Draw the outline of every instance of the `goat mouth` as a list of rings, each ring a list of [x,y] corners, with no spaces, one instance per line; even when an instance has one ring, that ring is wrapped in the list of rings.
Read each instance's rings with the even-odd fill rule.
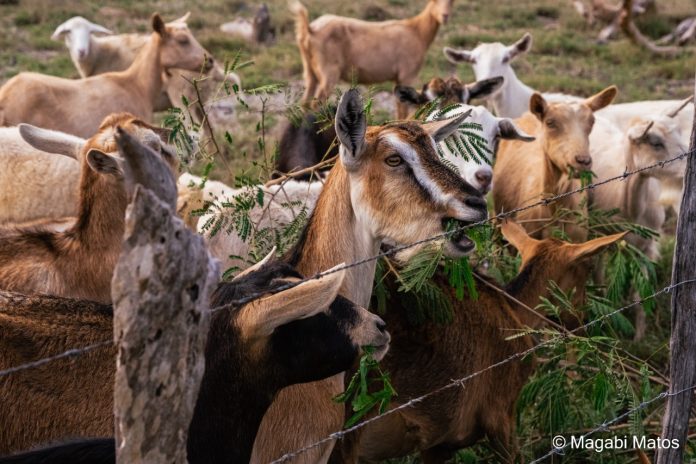
[[[457,253],[468,254],[476,247],[474,243],[466,234],[466,228],[474,223],[469,221],[465,221],[449,217],[442,218],[442,224],[443,230],[450,232],[448,241]]]
[[[372,355],[373,358],[378,361],[381,361],[387,353],[389,349],[390,345],[388,341],[386,343],[379,345],[371,345],[373,350]]]

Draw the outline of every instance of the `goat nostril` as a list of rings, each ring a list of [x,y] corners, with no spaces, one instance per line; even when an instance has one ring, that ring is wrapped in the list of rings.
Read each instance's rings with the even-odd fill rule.
[[[377,322],[376,320],[376,325],[379,331],[382,333],[386,332],[387,324],[380,318],[378,318]]]
[[[590,165],[592,161],[591,157],[586,157],[576,156],[575,158],[576,162],[580,164],[581,165],[586,165],[584,166]]]
[[[489,185],[492,179],[492,175],[489,171],[485,170],[487,171],[477,171],[475,175],[476,178],[478,182],[485,186]]]
[[[480,209],[484,209],[484,211],[487,207],[486,201],[481,197],[475,196],[470,196],[464,200],[465,205],[469,206],[470,207]]]

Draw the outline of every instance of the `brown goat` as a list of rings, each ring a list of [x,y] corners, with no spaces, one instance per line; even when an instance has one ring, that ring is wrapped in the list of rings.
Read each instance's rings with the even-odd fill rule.
[[[457,76],[450,76],[447,80],[437,77],[432,79],[423,85],[421,93],[411,86],[399,85],[395,86],[394,92],[398,100],[405,104],[419,106],[440,98],[439,107],[444,108],[458,103],[469,104],[472,99],[485,99],[497,91],[503,84],[505,80],[501,77],[495,77],[479,81],[469,84],[464,84]]]
[[[477,284],[478,300],[474,301],[467,295],[459,301],[446,277],[440,274],[436,278],[437,284],[453,303],[453,321],[444,325],[429,321],[416,325],[409,322],[408,309],[398,298],[392,298],[384,318],[392,335],[391,349],[382,362],[382,368],[391,375],[392,384],[398,393],[394,407],[480,370],[533,346],[530,336],[507,338],[524,328],[539,328],[544,321],[486,284]],[[357,436],[349,439],[343,447],[347,462],[357,462],[357,457],[372,462],[403,456],[420,451],[424,464],[443,463],[450,459],[456,450],[471,445],[486,436],[501,455],[513,462],[517,450],[515,436],[515,405],[519,394],[533,370],[533,361],[518,359],[472,378],[460,387],[452,388],[415,405],[370,424]],[[541,298],[549,296],[548,281],[555,281],[565,292],[576,287],[575,302],[580,303],[584,298],[584,286],[591,269],[589,258],[623,237],[619,234],[600,238],[580,244],[571,244],[554,239],[537,240],[529,237],[522,227],[512,222],[502,225],[503,234],[522,256],[521,272],[505,287],[508,293],[529,307],[535,307]]]
[[[297,245],[288,255],[287,260],[304,274],[311,275],[342,262],[356,262],[375,255],[384,239],[397,244],[406,244],[443,232],[447,218],[454,218],[465,223],[484,219],[487,215],[486,204],[481,194],[441,162],[434,145],[455,131],[466,116],[427,123],[401,122],[368,128],[362,100],[354,88],[344,94],[337,111],[335,127],[340,146],[338,160],[330,172],[313,213]],[[267,463],[287,453],[320,439],[341,428],[344,421],[344,410],[331,399],[343,390],[343,374],[319,383],[293,386],[282,390],[264,418],[256,440],[252,462]],[[365,307],[369,302],[375,270],[375,261],[349,269],[341,291],[342,295]],[[445,252],[450,256],[462,256],[473,250],[474,244],[463,233],[445,242]],[[334,443],[328,443],[292,461],[313,464],[327,462]]]
[[[379,346],[377,357],[381,358],[388,347],[389,336],[381,319],[337,294],[346,272],[340,271],[320,279],[309,281],[245,305],[217,312],[212,316],[205,353],[206,367],[189,432],[188,463],[248,462],[257,428],[275,393],[285,385],[324,378],[351,367],[366,345]],[[73,359],[62,359],[34,369],[28,369],[0,379],[0,403],[4,407],[0,418],[0,454],[63,439],[93,436],[114,436],[113,405],[116,348],[104,346]],[[113,312],[110,306],[84,301],[44,296],[27,297],[0,291],[0,369],[16,366],[71,349],[98,343],[113,338]],[[232,281],[219,284],[210,302],[216,306],[260,292],[271,291],[302,277],[291,266],[277,261],[255,267]],[[77,455],[66,462],[82,462]]]
[[[165,24],[159,14],[154,14],[152,20],[153,31],[151,38],[128,69],[121,72],[113,72],[76,80],[66,79],[34,73],[21,73],[9,80],[0,90],[0,126],[16,125],[22,122],[87,138],[96,132],[101,121],[110,114],[118,112],[128,112],[145,121],[151,121],[154,107],[162,92],[162,73],[169,68],[179,68],[192,71],[199,71],[203,68],[209,69],[212,63],[206,56],[206,52],[193,36],[184,23]]]
[[[296,38],[303,62],[305,91],[302,101],[308,105],[312,99],[326,100],[340,80],[368,85],[392,80],[397,84],[412,84],[417,77],[428,49],[435,37],[441,24],[445,24],[450,16],[453,0],[429,0],[421,13],[408,19],[379,22],[370,22],[332,15],[324,15],[310,23],[307,9],[297,0],[293,0],[289,6],[296,18]],[[407,107],[397,102],[398,118],[406,118]]]
[[[129,114],[123,113],[109,116],[104,120],[97,133],[87,141],[81,155],[82,162],[77,220],[66,230],[57,230],[49,224],[32,227],[10,227],[0,230],[0,289],[30,294],[43,293],[86,299],[106,303],[111,301],[110,287],[113,270],[121,248],[127,199],[126,183],[131,181],[129,166],[125,159],[118,157],[114,134],[119,126],[162,154],[173,169],[177,159],[163,148],[158,128],[152,127]]]
[[[493,175],[498,180],[494,184],[493,195],[496,214],[535,203],[546,197],[564,193],[580,187],[580,182],[577,177],[580,172],[590,170],[592,165],[589,143],[589,136],[594,124],[593,112],[605,107],[612,102],[617,93],[616,87],[612,86],[581,102],[559,102],[549,103],[538,93],[533,94],[530,100],[530,111],[515,121],[522,130],[536,137],[535,141],[526,143],[515,140],[501,140]],[[580,196],[574,195],[546,206],[542,205],[517,213],[515,217],[534,237],[548,237],[551,231],[545,226],[559,208],[578,210],[586,208]],[[573,224],[565,224],[563,228],[568,236],[575,241],[584,241],[587,237],[586,230]]]

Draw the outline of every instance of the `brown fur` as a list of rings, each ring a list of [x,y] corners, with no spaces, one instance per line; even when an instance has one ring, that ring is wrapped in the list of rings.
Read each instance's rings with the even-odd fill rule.
[[[580,103],[547,103],[540,94],[534,94],[530,101],[530,111],[515,121],[519,128],[537,138],[534,142],[526,143],[515,140],[501,140],[494,172],[493,197],[497,214],[537,202],[544,198],[561,194],[580,187],[579,179],[568,177],[571,169],[576,173],[590,169],[592,164],[589,147],[589,137],[594,121],[593,112],[610,104],[616,94],[616,88],[612,86]],[[534,237],[546,237],[550,235],[550,230],[545,225],[559,208],[574,210],[586,209],[580,195],[574,195],[560,201],[544,206],[538,206],[514,215]],[[560,224],[561,228],[575,241],[585,240],[587,236],[586,230],[572,224]]]
[[[429,0],[421,14],[407,19],[378,22],[371,22],[331,15],[322,16],[309,24],[307,9],[296,0],[290,6],[296,17],[296,38],[303,61],[305,92],[302,103],[307,104],[314,98],[321,100],[328,98],[339,80],[368,84],[392,81],[398,84],[411,84],[417,77],[428,49],[434,39],[441,24],[445,24],[451,12],[452,0]],[[399,117],[405,117],[407,109],[399,104]]]
[[[79,196],[78,214],[75,223],[61,230],[49,224],[23,228],[15,227],[0,229],[0,289],[31,294],[44,293],[91,300],[106,303],[111,301],[110,286],[112,273],[120,251],[124,227],[124,218],[127,201],[123,175],[107,175],[98,173],[89,166],[86,154],[93,148],[109,154],[117,151],[114,136],[115,128],[120,126],[151,146],[161,140],[152,127],[128,114],[115,114],[105,119],[96,135],[88,140],[83,150]]]
[[[339,105],[336,124],[339,141],[350,138],[352,148],[342,144],[340,158],[329,175],[308,225],[296,247],[286,258],[304,274],[310,275],[344,262],[353,262],[377,254],[382,238],[397,243],[409,243],[442,232],[442,218],[449,216],[461,218],[463,213],[452,210],[474,199],[483,203],[480,194],[440,162],[429,134],[433,134],[449,123],[421,124],[410,122],[367,128],[366,133],[349,130],[351,136],[343,135],[340,129],[346,125],[344,102],[350,99],[350,90]],[[264,418],[257,437],[251,462],[267,463],[284,454],[316,441],[341,428],[344,420],[344,410],[331,399],[343,390],[343,375],[322,382],[289,387],[281,391]],[[391,137],[396,137],[416,152],[424,171],[451,199],[444,205],[443,199],[429,195],[423,187],[425,176],[417,176],[405,166],[390,169],[384,160],[397,153],[387,140]],[[376,264],[372,261],[362,266],[349,269],[340,292],[344,296],[365,307],[369,301]],[[334,444],[327,444],[290,461],[315,464],[327,461]],[[362,102],[354,102],[358,112],[362,110]],[[361,118],[356,114],[350,114],[346,119]],[[477,209],[478,218],[483,218],[483,210]]]
[[[477,281],[478,300],[474,301],[467,294],[460,302],[445,276],[437,274],[436,284],[447,294],[454,306],[452,323],[444,325],[428,321],[418,325],[409,324],[407,314],[408,308],[395,294],[397,283],[391,282],[393,296],[384,318],[392,335],[392,347],[382,363],[382,368],[391,375],[392,384],[398,393],[394,406],[437,389],[457,378],[462,378],[533,346],[533,340],[528,336],[505,339],[526,327],[539,328],[542,321],[500,293]],[[452,388],[412,407],[393,414],[366,427],[362,433],[349,439],[343,449],[345,461],[356,462],[356,455],[369,462],[404,456],[421,450],[424,463],[445,463],[457,449],[473,445],[486,435],[501,455],[512,462],[516,456],[515,423],[515,406],[519,393],[533,371],[533,359],[518,359],[474,377],[460,387]],[[504,235],[521,251],[523,261],[520,272],[507,287],[509,293],[530,307],[537,306],[540,298],[548,295],[548,284],[552,279],[565,291],[576,287],[576,301],[580,302],[584,296],[583,288],[590,269],[588,258],[621,238],[623,234],[602,238],[575,246],[553,239],[539,241],[529,238],[520,226],[510,223],[503,226]]]
[[[128,112],[145,121],[152,121],[153,108],[162,91],[162,74],[167,68],[175,67],[194,71],[212,64],[205,58],[205,51],[185,26],[165,25],[157,13],[153,18],[153,33],[150,40],[127,70],[120,72],[113,72],[77,80],[66,79],[34,73],[21,73],[9,80],[0,90],[0,125],[16,125],[23,122],[49,129],[58,130],[87,138],[97,131],[99,124],[107,115],[117,112]]]

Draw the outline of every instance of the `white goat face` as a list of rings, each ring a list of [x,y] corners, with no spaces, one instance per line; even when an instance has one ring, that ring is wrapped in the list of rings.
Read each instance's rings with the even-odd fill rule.
[[[632,164],[637,168],[667,160],[687,151],[687,147],[682,142],[683,138],[678,120],[661,114],[647,118],[637,118],[633,120],[627,132],[631,145]],[[655,177],[667,180],[684,177],[686,158],[664,165],[649,172]]]
[[[89,56],[90,50],[91,35],[107,35],[112,33],[109,29],[91,22],[80,16],[76,16],[59,25],[51,37],[54,40],[64,39],[73,60],[78,62],[82,62]]]
[[[488,151],[485,155],[485,160],[466,158],[458,153],[453,153],[443,141],[439,144],[448,165],[455,167],[459,175],[468,183],[484,194],[488,193],[492,188],[493,182],[493,172],[492,168],[498,148],[499,143],[501,139],[515,139],[525,141],[531,141],[535,139],[517,128],[509,118],[503,118],[495,117],[489,110],[482,106],[473,106],[462,104],[447,112],[443,117],[452,117],[470,110],[472,115],[465,121],[480,124],[482,128],[482,136],[485,140]]]
[[[459,63],[468,62],[472,66],[477,81],[494,77],[501,76],[505,78],[505,82],[499,91],[515,76],[514,71],[511,66],[511,62],[518,56],[527,52],[531,49],[532,41],[531,35],[527,33],[519,40],[513,44],[508,46],[498,42],[494,43],[485,43],[479,44],[474,50],[454,49],[445,46],[444,53],[448,60],[454,63]]]

